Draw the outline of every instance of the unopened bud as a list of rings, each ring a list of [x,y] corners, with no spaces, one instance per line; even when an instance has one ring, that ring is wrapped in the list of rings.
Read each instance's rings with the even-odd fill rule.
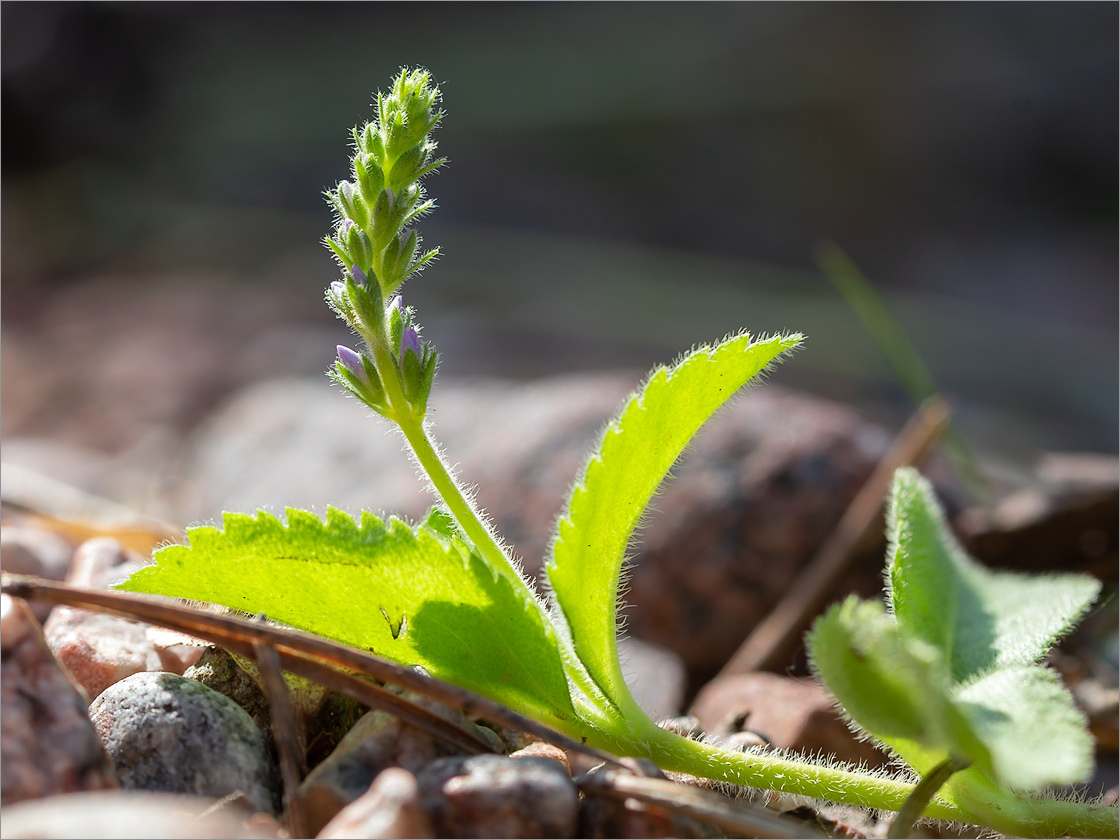
[[[349,348],[343,345],[338,345],[336,350],[339,363],[357,380],[368,387],[370,383],[361,355]]]
[[[408,327],[403,331],[400,349],[402,365],[404,362],[406,354],[412,352],[419,361],[422,354],[422,346],[416,329],[412,327]]]
[[[350,273],[355,284],[359,286],[364,286],[367,281],[367,276],[357,265],[351,266]]]

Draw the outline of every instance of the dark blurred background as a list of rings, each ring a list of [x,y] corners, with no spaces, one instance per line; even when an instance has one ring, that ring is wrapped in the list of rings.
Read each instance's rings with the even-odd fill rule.
[[[93,347],[146,324],[166,344],[178,323],[202,324],[199,359],[222,331],[244,341],[268,318],[303,327],[314,343],[277,338],[258,346],[251,375],[321,373],[345,333],[320,300],[336,270],[319,241],[331,222],[321,191],[347,175],[348,128],[369,118],[371,96],[403,65],[428,67],[442,84],[448,117],[436,137],[452,164],[428,183],[440,207],[421,230],[445,257],[406,290],[451,376],[476,372],[525,377],[563,370],[647,366],[735,329],[804,331],[809,343],[773,380],[847,401],[888,424],[906,417],[909,402],[862,326],[812,261],[815,245],[829,238],[846,250],[884,296],[956,406],[964,432],[984,451],[1019,459],[1043,449],[1116,451],[1118,416],[1118,25],[1116,3],[825,4],[5,3],[2,17],[4,433],[43,435],[64,427],[59,401],[85,391],[86,405],[106,399]],[[186,427],[251,374],[226,375],[171,412]],[[119,378],[134,387],[161,357],[140,349]],[[67,373],[52,392],[28,384],[52,366]],[[145,391],[121,385],[114,400]],[[174,363],[194,352],[184,338]]]

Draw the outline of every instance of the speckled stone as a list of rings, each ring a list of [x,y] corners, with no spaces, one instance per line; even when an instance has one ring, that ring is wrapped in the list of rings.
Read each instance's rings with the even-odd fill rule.
[[[90,717],[116,767],[122,788],[223,797],[240,791],[256,810],[276,813],[279,801],[278,775],[264,738],[247,713],[232,700],[201,684],[170,673],[148,672],[134,675],[110,687],[90,706]]]

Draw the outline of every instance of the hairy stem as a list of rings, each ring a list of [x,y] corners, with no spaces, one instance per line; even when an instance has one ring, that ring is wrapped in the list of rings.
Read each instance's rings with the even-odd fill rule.
[[[897,840],[908,837],[911,829],[938,790],[942,787],[952,774],[967,766],[968,762],[953,758],[949,758],[929,771],[914,788],[894,819],[887,835],[888,840]]]
[[[471,501],[444,461],[421,419],[410,413],[401,412],[396,419],[419,465],[462,531],[487,562],[491,568],[508,577],[517,585],[528,586],[517,571],[514,561],[501,546],[490,527],[486,524],[481,513]],[[616,717],[609,709],[604,709],[605,699],[586,673],[573,651],[561,649],[566,665],[565,671],[585,696],[590,706],[585,711],[595,710],[596,722],[604,723]],[[391,403],[401,389],[394,377],[392,387],[386,389]],[[545,614],[546,627],[551,625],[550,617]],[[564,648],[564,641],[558,638],[558,643]]]
[[[697,741],[655,727],[646,734],[644,755],[664,769],[726,782],[881,810],[900,811],[914,792],[914,785],[840,766],[828,766],[776,755],[733,751]],[[988,801],[985,810],[951,786],[947,791],[954,801],[942,796],[933,796],[921,812],[923,817],[967,823],[983,823],[1003,832],[1025,837],[1048,837],[1059,836],[1096,837],[1117,836],[1117,812],[1115,808],[1087,803],[1049,798],[1025,798],[1000,791],[999,802]],[[986,810],[1002,813],[998,818]]]

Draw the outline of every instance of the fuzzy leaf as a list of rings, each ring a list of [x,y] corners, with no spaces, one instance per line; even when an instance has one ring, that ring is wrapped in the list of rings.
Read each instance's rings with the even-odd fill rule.
[[[955,682],[971,679],[992,669],[1036,663],[1062,634],[1068,631],[1092,604],[1100,589],[1099,581],[1082,575],[1058,574],[1033,576],[988,570],[967,556],[948,529],[929,484],[912,468],[896,472],[889,512],[889,598],[902,632],[945,650]]]
[[[745,334],[729,338],[716,346],[701,346],[672,367],[655,369],[641,390],[628,401],[620,416],[607,427],[599,446],[572,489],[565,512],[559,520],[547,569],[548,580],[577,654],[598,687],[615,704],[629,705],[629,694],[622,677],[617,651],[616,605],[625,552],[651,498],[688,443],[707,420],[738,391],[777,357],[802,341],[799,335],[773,337],[754,342]]]
[[[1037,790],[1051,784],[1059,785],[1086,779],[1092,771],[1094,741],[1086,726],[1086,721],[1055,673],[1037,666],[1014,666],[996,670],[972,683],[959,687],[954,693],[954,704],[968,719],[973,730],[988,749],[992,773],[1007,785],[1026,790]]]
[[[1073,575],[1028,576],[987,570],[968,557],[949,532],[929,484],[911,469],[896,472],[889,511],[889,586],[894,615],[888,615],[882,606],[852,599],[829,610],[815,625],[808,639],[813,667],[860,729],[886,744],[922,775],[949,757],[968,760],[974,767],[958,775],[949,787],[964,809],[992,781],[998,787],[1031,790],[1083,780],[1091,770],[1093,742],[1082,716],[1056,675],[1035,663],[1089,606],[1099,590],[1098,581]]]
[[[882,604],[851,597],[840,604],[833,605],[814,625],[808,638],[814,670],[842,703],[845,711],[863,730],[892,745],[901,742],[911,742],[933,752],[930,766],[943,759],[957,732],[968,726],[951,704],[949,679],[938,650],[920,642],[907,643],[899,634],[897,625]]]
[[[568,718],[574,714],[553,630],[541,605],[529,590],[492,571],[479,556],[443,528],[409,525],[392,518],[387,525],[367,512],[358,524],[344,512],[331,508],[325,522],[309,512],[288,508],[286,525],[269,513],[224,515],[224,531],[209,526],[189,529],[190,546],[168,546],[155,554],[155,565],[140,570],[117,588],[212,603],[273,619],[377,654],[406,665],[420,665],[436,677],[467,687],[543,720]]]

